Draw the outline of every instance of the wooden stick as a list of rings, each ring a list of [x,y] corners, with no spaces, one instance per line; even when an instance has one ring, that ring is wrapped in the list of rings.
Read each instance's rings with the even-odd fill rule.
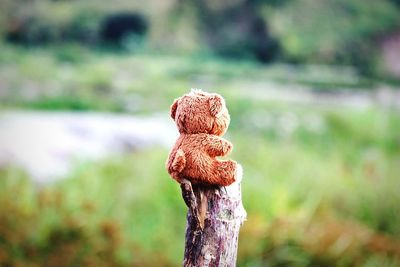
[[[182,195],[188,207],[187,224],[185,240],[185,248],[183,266],[188,267],[219,266],[217,267],[228,266],[226,267],[236,266],[236,262],[239,230],[246,217],[246,213],[242,204],[240,183],[235,183],[227,187],[208,187],[191,185],[190,181],[186,180],[181,183]]]

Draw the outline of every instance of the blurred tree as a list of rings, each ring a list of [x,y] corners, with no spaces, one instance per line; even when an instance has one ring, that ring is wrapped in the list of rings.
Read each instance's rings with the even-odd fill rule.
[[[315,1],[309,0],[296,0],[269,13],[270,17],[271,27],[280,40],[283,54],[286,60],[297,62],[310,62],[353,65],[357,67],[366,74],[376,73],[376,65],[379,60],[379,42],[382,37],[400,28],[400,17],[399,10],[394,4],[395,0],[370,1],[367,5],[364,0],[338,0],[334,1],[326,0]]]
[[[256,0],[218,1],[202,0],[193,0],[189,1],[177,0],[176,12],[180,12],[184,5],[191,5],[195,11],[195,19],[197,19],[201,34],[210,48],[223,56],[239,58],[255,58],[262,62],[269,62],[278,56],[279,48],[278,42],[270,34],[267,23],[263,17],[259,14],[260,8],[267,2]],[[277,1],[271,1],[271,4],[277,5]]]
[[[143,38],[147,32],[148,28],[148,22],[146,18],[142,15],[138,13],[134,13],[122,12],[106,16],[103,20],[100,32],[100,36],[105,42],[113,45],[122,46],[125,40],[132,37],[139,38]]]
[[[399,7],[400,7],[400,0],[391,0],[391,2],[392,2]]]

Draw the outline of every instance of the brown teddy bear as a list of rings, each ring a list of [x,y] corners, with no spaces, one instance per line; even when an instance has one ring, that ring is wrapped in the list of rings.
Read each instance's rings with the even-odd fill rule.
[[[207,93],[201,90],[193,89],[191,92],[175,100],[171,107],[171,117],[176,122],[180,135],[169,155],[166,165],[168,171],[172,178],[180,183],[184,179],[188,179],[194,184],[227,186],[242,178],[242,167],[233,160],[220,160],[215,157],[226,156],[232,149],[232,144],[221,137],[226,131],[230,122],[230,117],[223,98],[220,95]]]

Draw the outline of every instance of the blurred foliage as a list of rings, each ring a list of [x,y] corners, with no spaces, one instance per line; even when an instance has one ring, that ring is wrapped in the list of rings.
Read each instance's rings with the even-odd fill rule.
[[[193,86],[220,88],[230,94],[244,94],[244,88],[256,88],[256,93],[263,93],[263,88],[272,89],[281,88],[311,88],[316,90],[359,89],[372,88],[378,82],[361,75],[354,68],[316,65],[292,65],[284,64],[262,65],[253,62],[224,60],[209,56],[174,56],[166,54],[155,55],[150,53],[131,54],[126,52],[114,53],[98,50],[92,51],[87,48],[74,44],[70,44],[26,49],[0,43],[0,76],[3,88],[0,100],[4,106],[15,106],[45,109],[61,109],[84,110],[133,111],[147,112],[160,111],[170,104],[170,100]],[[167,83],[168,91],[164,90]]]
[[[146,171],[141,168],[151,162],[164,161],[164,154],[157,151],[151,151],[144,154],[130,155],[124,159],[120,158],[102,163],[79,166],[71,178],[57,185],[41,188],[33,186],[22,172],[16,169],[1,170],[0,201],[0,266],[7,266],[171,266],[178,261],[182,245],[170,246],[170,237],[180,236],[184,231],[184,211],[178,190],[169,180],[158,177],[164,170],[163,164],[159,164],[159,168]],[[160,228],[163,224],[169,226]]]
[[[296,0],[180,1],[101,1],[3,0],[0,12],[0,31],[2,36],[17,31],[25,41],[19,47],[0,41],[0,108],[16,108],[58,110],[89,110],[136,113],[166,112],[173,99],[195,86],[220,93],[226,98],[232,119],[227,138],[236,145],[231,157],[244,165],[243,200],[249,216],[240,233],[238,266],[400,266],[400,196],[398,192],[400,185],[400,115],[394,108],[375,103],[368,107],[330,106],[297,102],[284,102],[268,99],[270,92],[289,90],[293,93],[304,90],[310,93],[323,90],[373,92],[374,87],[387,86],[372,77],[382,73],[379,67],[379,42],[387,35],[399,30],[399,1],[327,1]],[[135,151],[123,156],[114,156],[99,162],[79,162],[68,179],[44,186],[34,184],[24,172],[14,167],[0,169],[0,266],[178,266],[183,254],[186,208],[181,198],[179,187],[167,175],[164,165],[168,150],[155,147],[148,150]],[[129,35],[123,37],[117,46],[107,46],[100,37],[106,20],[125,13],[141,15],[147,22],[148,31],[141,36]],[[265,24],[260,27],[267,39],[276,41],[276,54],[272,58],[281,62],[265,65],[254,61],[252,33],[238,34],[229,17],[241,18],[247,12],[243,23],[247,28],[256,20]],[[222,40],[208,40],[214,29],[223,34],[223,26],[230,30]],[[227,58],[214,57],[217,52],[232,48]]]
[[[243,200],[249,217],[243,226],[239,243],[238,266],[398,266],[400,262],[400,212],[399,208],[400,138],[400,116],[395,109],[378,105],[362,108],[285,103],[264,98],[270,88],[335,88],[339,85],[353,89],[373,83],[352,69],[321,66],[260,65],[247,61],[241,62],[216,59],[212,57],[188,57],[165,55],[114,53],[95,51],[76,45],[53,46],[29,49],[1,44],[0,73],[3,87],[1,99],[3,108],[37,108],[42,109],[122,111],[134,113],[165,112],[174,98],[184,93],[194,84],[222,94],[226,99],[233,120],[226,137],[236,145],[231,157],[242,163],[245,170],[243,185]],[[178,186],[166,173],[164,165],[168,150],[155,147],[148,150],[132,152],[128,155],[111,157],[100,162],[77,162],[76,167],[68,179],[44,186],[33,184],[23,172],[15,168],[1,169],[0,176],[0,266],[175,266],[181,263],[185,226],[185,208]]]
[[[235,58],[246,58],[260,61],[261,62],[270,62],[278,57],[279,51],[279,46],[277,42],[271,35],[269,31],[267,22],[262,16],[259,11],[265,4],[266,2],[249,0],[230,2],[219,2],[204,0],[196,1],[178,1],[176,8],[176,16],[186,16],[184,12],[186,4],[193,8],[193,18],[199,27],[199,34],[204,43],[212,50],[218,54],[226,57]]]
[[[400,262],[400,232],[399,193],[399,137],[391,134],[399,131],[400,119],[398,115],[373,109],[357,113],[319,111],[324,125],[323,130],[308,128],[307,118],[312,110],[295,110],[300,126],[290,134],[282,134],[281,121],[292,110],[287,107],[272,107],[261,110],[248,108],[243,115],[232,109],[232,126],[228,133],[235,146],[232,156],[245,166],[245,178],[243,184],[243,199],[249,218],[243,225],[239,242],[238,266],[397,266]],[[155,148],[94,163],[80,162],[68,179],[43,187],[35,185],[20,170],[13,168],[2,170],[0,174],[0,264],[6,266],[173,266],[180,265],[183,249],[186,206],[181,198],[178,185],[169,177],[164,168],[167,150]],[[277,118],[273,127],[261,127],[248,121],[252,110],[254,114],[267,111]],[[227,100],[229,106],[236,105],[242,100],[229,96]],[[395,148],[385,145],[398,142]]]
[[[143,49],[151,51],[172,51],[176,53],[212,53],[231,58],[240,58],[255,59],[265,63],[274,60],[301,63],[305,62],[354,65],[366,74],[384,77],[391,75],[381,65],[381,43],[389,36],[400,30],[400,11],[397,1],[384,0],[365,3],[361,0],[317,1],[308,0],[264,1],[253,0],[219,1],[200,0],[194,1],[166,0],[161,4],[154,0],[145,2],[121,0],[111,5],[106,1],[68,1],[36,0],[32,1],[14,0],[5,0],[0,11],[0,33],[6,38],[29,45],[55,43],[78,42],[91,46],[103,46],[108,43],[104,34],[109,22],[119,17],[113,32],[124,32],[113,36],[121,43],[120,48],[135,51]],[[129,26],[123,16],[130,15],[134,24]]]
[[[365,68],[372,68],[377,66],[373,60],[377,60],[375,53],[378,53],[377,47],[379,43],[379,39],[390,33],[399,29],[400,25],[400,11],[393,6],[390,1],[380,1],[366,2],[361,0],[343,1],[335,1],[323,0],[319,1],[300,0],[292,2],[279,10],[267,10],[266,13],[275,18],[270,20],[280,39],[288,57],[300,62],[310,61],[352,64]],[[364,69],[370,74],[373,70]]]

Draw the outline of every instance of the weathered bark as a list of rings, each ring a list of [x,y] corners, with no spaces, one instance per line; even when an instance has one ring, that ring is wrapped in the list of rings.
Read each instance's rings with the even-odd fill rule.
[[[218,267],[226,266],[229,267],[236,265],[239,229],[246,217],[246,212],[242,206],[240,183],[235,183],[227,187],[208,187],[191,185],[189,181],[185,180],[181,183],[182,195],[188,207],[187,223],[183,266],[186,267]]]

